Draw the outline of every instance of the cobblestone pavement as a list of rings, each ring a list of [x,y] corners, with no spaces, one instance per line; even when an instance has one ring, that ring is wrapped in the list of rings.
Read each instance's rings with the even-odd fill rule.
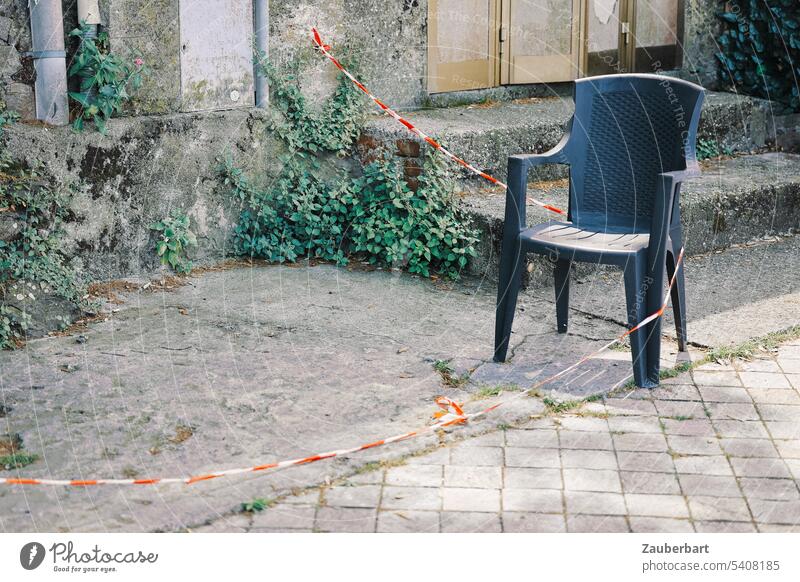
[[[708,364],[664,382],[659,389],[618,394],[566,412],[532,420],[525,426],[500,430],[408,459],[406,464],[372,471],[282,500],[265,511],[222,519],[193,531],[444,532],[800,532],[800,340],[783,345],[774,355],[726,364]]]

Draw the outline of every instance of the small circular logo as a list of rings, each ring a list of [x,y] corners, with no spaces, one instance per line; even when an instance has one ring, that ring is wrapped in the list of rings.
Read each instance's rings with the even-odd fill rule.
[[[45,557],[45,549],[43,545],[37,542],[30,542],[23,546],[20,553],[20,562],[23,568],[27,570],[33,570],[41,565]]]

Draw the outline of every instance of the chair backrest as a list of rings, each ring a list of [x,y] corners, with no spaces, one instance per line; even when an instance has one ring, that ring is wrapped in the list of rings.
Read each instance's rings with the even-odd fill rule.
[[[574,90],[575,108],[566,154],[570,161],[570,218],[576,225],[614,231],[648,232],[650,226],[658,175],[665,172],[683,170],[696,165],[695,143],[704,93],[703,88],[688,82],[664,76],[631,74],[622,74],[587,78],[576,81]]]

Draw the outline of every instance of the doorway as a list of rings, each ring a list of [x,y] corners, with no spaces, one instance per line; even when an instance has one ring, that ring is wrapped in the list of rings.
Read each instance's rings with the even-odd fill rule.
[[[683,33],[683,0],[429,0],[428,92],[435,93],[486,88],[501,85],[564,82],[583,76],[628,72],[655,72],[679,68],[681,64],[680,40]]]

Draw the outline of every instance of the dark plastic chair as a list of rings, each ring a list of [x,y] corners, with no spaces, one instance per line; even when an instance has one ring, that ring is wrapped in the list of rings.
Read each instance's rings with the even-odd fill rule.
[[[495,331],[495,361],[505,361],[527,252],[549,255],[554,265],[558,333],[566,333],[568,324],[570,266],[573,261],[618,265],[624,272],[629,329],[662,307],[666,274],[671,279],[682,243],[679,197],[681,182],[699,174],[695,152],[696,136],[705,90],[689,82],[661,76],[628,74],[579,79],[574,86],[575,111],[566,135],[554,149],[541,155],[516,155],[508,158],[508,184]],[[550,163],[570,165],[568,222],[550,222],[527,228],[526,223],[526,193],[529,168]],[[640,387],[656,387],[659,381],[661,318],[630,335],[635,383]],[[680,270],[671,295],[680,351],[686,350],[686,313],[683,269]]]

